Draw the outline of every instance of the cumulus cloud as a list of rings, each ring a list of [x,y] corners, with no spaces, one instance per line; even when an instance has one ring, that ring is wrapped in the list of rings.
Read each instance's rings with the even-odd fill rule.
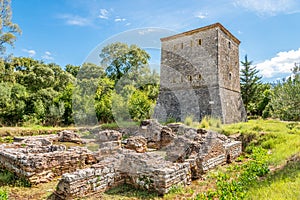
[[[43,59],[48,60],[54,60],[54,59],[51,52],[47,51],[46,51],[42,57]]]
[[[109,10],[104,9],[100,9],[100,15],[98,17],[102,19],[108,19],[109,12],[107,11]]]
[[[59,18],[61,18],[67,21],[65,22],[69,25],[82,26],[86,26],[91,25],[91,23],[90,19],[76,15],[64,14],[65,15],[60,15]]]
[[[22,49],[22,51],[28,53],[28,56],[31,57],[35,56],[36,55],[36,51],[31,49],[30,50],[26,49]]]
[[[269,78],[276,76],[278,76],[281,74],[286,74],[291,73],[291,69],[293,68],[295,63],[300,61],[300,48],[297,50],[292,50],[284,52],[280,52],[274,57],[268,60],[266,60],[256,65],[258,67],[257,68],[264,77]]]
[[[243,7],[249,10],[256,12],[260,15],[275,15],[279,13],[285,13],[290,14],[288,13],[298,12],[300,7],[300,4],[298,0],[233,0],[234,5],[238,7]]]

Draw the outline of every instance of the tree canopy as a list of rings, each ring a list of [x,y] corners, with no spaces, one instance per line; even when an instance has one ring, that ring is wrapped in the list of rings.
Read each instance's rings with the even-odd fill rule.
[[[0,51],[2,54],[6,52],[6,48],[5,44],[10,44],[12,47],[16,39],[16,34],[20,34],[21,32],[21,30],[18,25],[12,22],[12,15],[11,4],[11,0],[0,0],[0,14],[1,12],[0,19]]]
[[[108,77],[114,80],[118,80],[131,69],[137,69],[141,67],[142,65],[146,65],[147,64],[149,59],[150,59],[150,55],[144,50],[140,48],[136,45],[132,45],[128,46],[128,45],[124,43],[117,42],[108,45],[103,48],[99,56],[100,56],[101,60],[101,65],[107,70],[105,70]]]

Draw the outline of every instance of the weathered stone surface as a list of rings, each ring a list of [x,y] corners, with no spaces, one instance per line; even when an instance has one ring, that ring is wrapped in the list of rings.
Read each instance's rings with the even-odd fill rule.
[[[38,146],[47,146],[52,144],[48,139],[44,138],[36,138],[32,139],[28,138],[26,140],[25,138],[22,142],[22,144],[26,145],[27,146],[33,146],[31,147]]]
[[[169,127],[163,126],[156,121],[158,120],[153,119],[149,120],[145,120],[141,122],[141,125],[139,129],[134,135],[137,136],[141,136],[147,139],[147,146],[150,148],[159,149],[169,144],[174,140],[175,136],[172,131]]]
[[[75,143],[82,144],[83,142],[78,134],[77,134],[73,131],[65,130],[58,133],[58,141],[61,142],[71,142]]]
[[[189,163],[174,163],[166,161],[162,158],[155,154],[149,153],[140,154],[129,150],[124,150],[113,157],[108,158],[94,165],[90,168],[76,171],[76,172],[63,175],[57,187],[56,193],[60,198],[67,199],[71,199],[89,194],[93,194],[99,192],[104,191],[112,187],[116,186],[125,182],[133,185],[136,187],[158,192],[160,194],[164,194],[168,192],[172,185],[177,184],[185,185],[190,184],[191,180],[189,165]]]
[[[96,141],[100,143],[105,142],[116,141],[121,140],[122,135],[123,134],[118,131],[114,130],[103,130],[105,131],[100,131],[97,133],[95,133],[95,137]]]
[[[195,119],[199,121],[205,116],[211,116],[218,117],[225,123],[232,123],[246,120],[246,115],[240,92],[239,69],[239,41],[220,24],[216,23],[205,27],[161,39],[161,44],[162,48],[161,57],[160,92],[155,109],[154,116],[161,121],[166,121],[171,118],[177,121],[183,121],[185,117],[193,115]]]
[[[36,146],[16,144],[12,145],[7,145],[3,144],[5,145],[0,145],[0,166],[5,168],[16,173],[18,176],[27,178],[31,183],[36,184],[50,181],[55,177],[67,172],[72,172],[77,169],[82,168],[89,164],[96,163],[93,155],[90,151],[85,148],[81,147],[73,147],[68,149],[67,150],[65,146],[61,145]]]
[[[135,151],[139,153],[143,153],[147,151],[147,141],[144,137],[140,136],[133,136],[129,137],[126,141],[124,146],[126,149],[130,149]]]

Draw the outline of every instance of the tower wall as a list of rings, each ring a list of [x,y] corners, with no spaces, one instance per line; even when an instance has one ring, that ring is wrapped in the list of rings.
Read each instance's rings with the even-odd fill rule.
[[[183,121],[186,116],[193,116],[195,120],[200,120],[205,116],[212,116],[220,118],[225,122],[231,122],[236,121],[236,111],[230,112],[230,107],[222,105],[225,103],[235,101],[240,93],[238,55],[238,48],[239,42],[236,38],[232,40],[226,29],[219,24],[215,24],[209,26],[161,39],[162,44],[161,59],[161,69],[160,92],[154,116],[160,120],[164,121],[170,118],[176,119],[178,121]],[[233,118],[227,121],[228,116],[227,113],[233,114]],[[235,95],[231,99],[227,95]],[[230,41],[230,46],[225,47],[225,44],[229,45]],[[230,94],[227,90],[232,91]]]

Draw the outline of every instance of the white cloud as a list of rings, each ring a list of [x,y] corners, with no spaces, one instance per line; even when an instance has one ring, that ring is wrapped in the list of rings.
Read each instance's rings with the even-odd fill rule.
[[[59,18],[65,19],[67,24],[69,25],[82,26],[87,26],[91,25],[91,23],[90,19],[76,15],[64,14],[65,15],[60,15]]]
[[[238,7],[243,7],[249,10],[256,12],[260,15],[275,15],[279,13],[284,13],[288,14],[291,13],[298,12],[300,7],[298,0],[233,0],[234,5]]]
[[[137,32],[139,33],[137,34],[144,35],[148,33],[154,32],[157,30],[150,28],[146,28],[148,29],[144,29]]]
[[[113,21],[118,22],[126,21],[126,19],[124,18],[115,18],[116,19]]]
[[[280,52],[274,57],[270,59],[260,63],[256,65],[258,67],[257,68],[264,77],[269,78],[283,74],[291,73],[291,69],[293,68],[295,63],[300,61],[300,48],[297,50],[292,50],[284,52]]]
[[[30,50],[26,49],[22,49],[22,51],[28,53],[28,56],[31,57],[35,56],[36,55],[36,51],[31,49]]]
[[[108,19],[109,12],[107,11],[109,10],[104,9],[100,9],[100,15],[98,17],[102,19]]]
[[[209,14],[200,12],[196,14],[195,17],[197,18],[204,19],[208,17],[208,15]]]
[[[47,51],[46,51],[42,57],[43,59],[48,60],[54,60],[53,56],[52,56],[51,52]]]

